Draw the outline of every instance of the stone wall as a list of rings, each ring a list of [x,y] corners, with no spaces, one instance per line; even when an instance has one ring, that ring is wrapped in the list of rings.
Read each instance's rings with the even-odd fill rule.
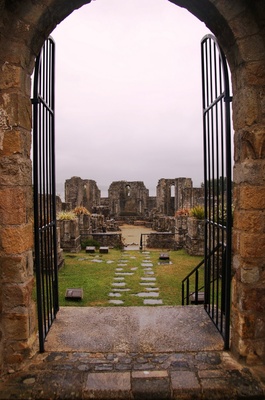
[[[94,207],[100,206],[100,191],[97,186],[96,182],[94,180],[84,179],[84,180],[79,177],[73,177],[65,181],[65,202],[71,203],[71,208],[73,209],[79,206],[83,206],[92,213]]]
[[[204,193],[203,188],[193,188],[192,178],[186,178],[164,179],[164,178],[159,180],[157,187],[156,206],[157,210],[160,214],[170,216],[174,216],[176,212],[181,209],[190,209],[198,205],[203,205]]]
[[[109,188],[108,195],[109,198],[110,214],[112,217],[121,219],[124,217],[143,217],[147,214],[148,204],[149,192],[146,188],[143,182],[139,181],[130,182],[126,181],[119,181],[115,182],[112,182]]]
[[[100,245],[101,246],[106,246],[112,248],[116,248],[121,249],[123,248],[122,235],[121,233],[93,233],[92,236],[93,239],[97,241]]]
[[[169,232],[174,233],[175,231],[175,219],[174,217],[162,216],[154,216],[154,218],[152,220],[152,229],[158,232]]]
[[[167,250],[172,249],[170,250],[175,250],[176,248],[175,236],[174,233],[151,233],[147,235],[146,246],[147,248],[151,248]]]

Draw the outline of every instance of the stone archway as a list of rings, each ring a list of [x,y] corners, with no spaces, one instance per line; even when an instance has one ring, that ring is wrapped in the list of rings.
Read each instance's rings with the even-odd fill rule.
[[[34,65],[34,60],[44,41],[55,26],[76,9],[92,0],[78,0],[74,2],[67,2],[63,0],[45,0],[38,2],[13,0],[8,2],[0,0],[0,143],[0,311],[0,365],[17,365],[25,359],[32,349],[36,338],[36,320],[35,305],[32,299],[33,276],[32,257],[33,238],[32,225],[32,193],[30,153],[31,133],[30,78]],[[258,0],[247,3],[243,0],[232,2],[228,0],[171,0],[174,4],[186,8],[199,19],[205,22],[209,29],[215,34],[227,57],[232,74],[233,92],[233,107],[235,158],[234,178],[235,186],[234,200],[233,265],[232,341],[231,348],[235,355],[251,362],[265,362],[265,320],[264,316],[265,304],[265,217],[264,213],[265,183],[265,115],[264,111],[265,97],[265,13],[263,0]]]

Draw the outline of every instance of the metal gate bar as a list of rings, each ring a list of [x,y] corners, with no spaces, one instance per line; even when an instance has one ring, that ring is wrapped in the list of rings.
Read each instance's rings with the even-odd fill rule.
[[[34,76],[33,97],[32,101],[33,107],[33,174],[34,196],[34,229],[35,251],[34,257],[35,263],[39,334],[39,341],[40,351],[44,352],[44,342],[48,332],[59,308],[58,301],[57,245],[56,224],[56,203],[54,135],[54,68],[55,45],[51,37],[45,41],[43,48],[36,60]]]
[[[231,161],[231,127],[230,104],[232,99],[230,95],[228,70],[225,57],[214,36],[208,35],[202,39],[201,46],[203,102],[204,170],[205,208],[205,309],[224,338],[225,349],[229,349],[230,311],[231,252],[232,206]]]

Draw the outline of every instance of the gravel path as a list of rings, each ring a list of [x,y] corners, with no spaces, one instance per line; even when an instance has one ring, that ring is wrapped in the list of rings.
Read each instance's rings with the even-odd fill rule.
[[[125,225],[120,226],[120,227],[122,234],[123,239],[124,237],[125,243],[126,245],[130,245],[132,244],[139,245],[140,243],[140,237],[142,233],[147,233],[154,232],[153,230],[144,226],[138,226],[123,224]]]

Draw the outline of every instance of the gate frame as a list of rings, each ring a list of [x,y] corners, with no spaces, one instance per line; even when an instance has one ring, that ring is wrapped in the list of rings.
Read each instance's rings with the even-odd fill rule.
[[[205,287],[204,308],[223,337],[225,350],[230,348],[230,323],[231,301],[232,221],[232,168],[231,145],[231,101],[228,68],[225,56],[214,35],[208,34],[201,39],[202,85],[203,115],[204,181],[205,234],[204,247],[205,273]],[[221,179],[221,192],[220,189],[220,177]],[[218,142],[221,137],[221,143]],[[219,169],[221,163],[221,172]],[[224,187],[226,184],[226,192]]]
[[[55,99],[55,43],[50,36],[45,42],[36,60],[35,65],[32,102],[33,106],[33,173],[34,195],[34,229],[35,261],[37,300],[39,339],[39,346],[40,352],[44,352],[44,345],[45,339],[59,309],[58,288],[57,232],[56,219],[56,193],[55,170],[55,115],[54,111]]]

